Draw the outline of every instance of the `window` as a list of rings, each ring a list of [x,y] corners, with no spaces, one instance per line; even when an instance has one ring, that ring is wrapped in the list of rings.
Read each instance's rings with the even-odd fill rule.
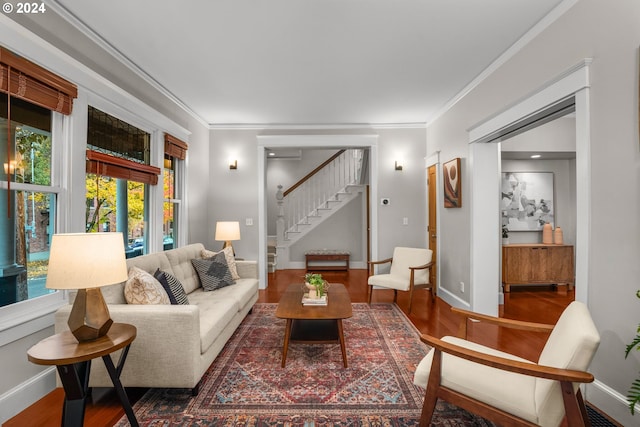
[[[56,207],[56,194],[58,190],[52,186],[51,167],[52,161],[51,111],[19,99],[11,98],[10,111],[8,107],[8,96],[3,93],[0,97],[0,128],[8,131],[0,133],[0,157],[3,161],[3,179],[7,183],[0,188],[0,233],[3,237],[0,247],[0,307],[51,293],[45,286],[50,238],[54,231]],[[9,110],[11,114],[10,121],[8,116]]]
[[[187,147],[186,143],[168,134],[165,134],[165,149],[163,179],[163,193],[164,197],[163,210],[163,250],[168,250],[177,247],[180,220],[179,220],[181,203],[180,190],[181,188],[176,178],[180,176],[177,172],[186,156]]]
[[[88,106],[87,167],[86,185],[87,191],[86,232],[105,232],[120,231],[127,238],[126,247],[126,257],[135,257],[147,252],[147,240],[146,225],[148,221],[147,215],[148,185],[156,185],[161,170],[149,165],[151,134],[93,107]]]

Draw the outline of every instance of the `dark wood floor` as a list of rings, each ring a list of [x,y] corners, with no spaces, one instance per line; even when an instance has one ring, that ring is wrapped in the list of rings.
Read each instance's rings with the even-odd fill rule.
[[[500,316],[508,318],[552,324],[556,322],[562,311],[574,298],[574,292],[558,293],[553,288],[543,287],[512,287],[512,292],[505,295],[505,303],[500,310]],[[547,338],[545,334],[506,330],[499,331],[494,327],[485,325],[479,326],[475,325],[469,329],[471,339],[480,343],[501,349],[528,359],[536,360]],[[457,334],[458,319],[450,313],[450,306],[438,298],[432,303],[429,292],[419,289],[414,296],[413,310],[409,317],[420,332],[438,337]],[[43,427],[60,425],[62,403],[65,395],[61,389],[57,389],[5,423],[3,427],[15,427],[36,426]],[[124,415],[117,399],[110,389],[95,389],[86,411],[85,426],[105,427],[111,426]],[[367,302],[367,270],[351,270],[347,272],[323,272],[324,277],[330,282],[345,283],[353,302]],[[259,302],[272,303],[278,302],[282,291],[292,282],[302,282],[304,270],[282,270],[269,275],[269,289],[260,291]],[[374,290],[373,302],[393,302],[393,292],[386,290]],[[145,389],[126,389],[133,403],[145,393]],[[407,294],[400,292],[398,298],[398,306],[406,313],[408,302]]]

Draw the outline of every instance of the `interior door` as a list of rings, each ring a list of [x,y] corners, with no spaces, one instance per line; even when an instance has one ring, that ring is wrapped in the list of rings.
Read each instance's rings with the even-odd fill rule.
[[[436,225],[437,223],[436,218],[437,213],[436,196],[437,180],[436,165],[432,165],[428,169],[427,188],[428,186],[428,237],[429,247],[433,252],[432,260],[437,261],[437,229]],[[437,285],[436,279],[437,277],[436,271],[437,263],[430,269],[430,275],[429,279],[430,283]]]

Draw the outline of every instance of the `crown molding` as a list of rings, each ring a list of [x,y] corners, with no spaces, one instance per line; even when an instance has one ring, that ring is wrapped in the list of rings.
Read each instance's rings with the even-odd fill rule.
[[[312,130],[327,130],[380,129],[426,129],[428,123],[422,123],[360,123],[338,124],[248,124],[209,124],[209,130],[299,130],[303,131]]]
[[[58,0],[51,0],[48,6],[61,17],[77,29],[84,35],[132,71],[139,77],[200,123],[202,126],[206,127],[210,124],[200,116],[179,98],[147,73],[120,51],[94,31],[75,15],[58,2]]]

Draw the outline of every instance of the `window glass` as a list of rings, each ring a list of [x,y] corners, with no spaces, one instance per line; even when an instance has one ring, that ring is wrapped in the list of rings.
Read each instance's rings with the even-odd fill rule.
[[[99,174],[87,173],[86,178],[86,208],[86,232],[122,232],[127,240],[125,250],[127,258],[135,257],[147,252],[146,248],[147,244],[145,231],[146,217],[147,184],[124,178],[130,174],[126,172],[126,167],[122,168],[105,168]],[[89,106],[87,143],[88,149],[141,164],[149,165],[149,148],[150,134],[93,107]]]
[[[170,155],[165,155],[163,174],[164,200],[163,209],[163,250],[167,250],[176,248],[178,227],[179,200],[177,198],[175,165],[180,161]]]
[[[55,292],[44,287],[47,270],[51,237],[55,231],[56,195],[57,189],[52,186],[51,160],[52,156],[51,115],[50,111],[21,100],[11,98],[11,121],[7,116],[7,95],[0,94],[0,158],[2,162],[0,196],[0,307]]]
[[[141,183],[92,174],[86,174],[87,197],[86,222],[86,232],[112,232],[121,231],[127,238],[127,244],[125,251],[127,258],[138,256],[145,253],[145,199],[146,185]]]

